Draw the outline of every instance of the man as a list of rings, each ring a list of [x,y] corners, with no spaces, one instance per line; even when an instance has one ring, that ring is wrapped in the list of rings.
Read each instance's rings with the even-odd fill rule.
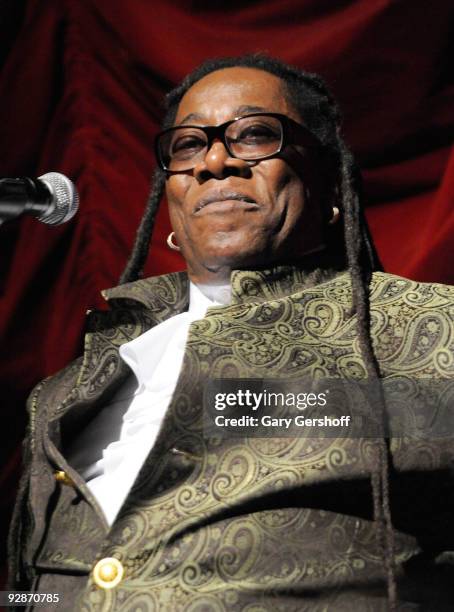
[[[111,313],[91,313],[84,357],[36,389],[30,400],[30,427],[22,482],[11,535],[15,588],[60,594],[62,609],[89,610],[396,610],[399,603],[411,609],[451,610],[454,599],[448,553],[452,548],[452,530],[447,531],[454,505],[450,467],[454,455],[448,439],[396,440],[391,447],[385,440],[383,400],[375,403],[382,434],[375,439],[239,438],[211,436],[203,431],[203,394],[211,379],[222,378],[298,380],[321,375],[339,379],[447,378],[452,370],[453,289],[420,284],[382,274],[362,216],[353,162],[340,136],[338,109],[320,79],[263,56],[208,61],[171,93],[163,131],[157,140],[158,169],[148,207],[122,285],[106,293]],[[130,282],[139,276],[164,184],[173,230],[168,246],[181,249],[189,272]]]

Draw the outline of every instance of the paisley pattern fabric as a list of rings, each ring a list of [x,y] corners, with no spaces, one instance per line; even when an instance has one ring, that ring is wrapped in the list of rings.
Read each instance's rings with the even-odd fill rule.
[[[191,323],[182,370],[160,434],[111,530],[82,478],[64,460],[65,444],[80,430],[129,373],[118,357],[118,346],[187,306],[187,277],[182,273],[148,279],[105,292],[112,308],[109,313],[91,313],[84,359],[37,388],[30,401],[31,422],[28,440],[28,463],[17,504],[11,543],[18,555],[14,571],[17,586],[28,589],[33,581],[42,592],[54,585],[63,588],[71,609],[87,612],[115,611],[212,612],[387,610],[382,553],[372,515],[370,475],[377,462],[376,441],[368,438],[222,438],[203,435],[203,391],[211,378],[299,379],[306,376],[365,380],[367,371],[359,348],[348,273],[309,273],[286,265],[272,270],[232,273],[232,305],[210,308],[204,319]],[[392,461],[391,495],[395,540],[395,557],[402,610],[449,610],[454,606],[454,574],[449,551],[454,549],[454,495],[452,469],[454,450],[452,436],[436,439],[400,437],[391,441]],[[382,377],[414,389],[413,401],[408,406],[408,419],[419,419],[421,400],[416,382],[454,379],[454,288],[420,283],[376,272],[371,283],[371,334]],[[106,591],[95,586],[90,571],[98,558],[117,557],[125,567],[125,577],[117,587]],[[55,483],[51,471],[65,469],[74,482],[73,488]]]

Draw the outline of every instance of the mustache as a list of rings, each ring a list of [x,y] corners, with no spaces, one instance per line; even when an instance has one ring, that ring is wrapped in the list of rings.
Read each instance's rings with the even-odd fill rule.
[[[252,197],[242,192],[232,190],[224,189],[211,191],[210,192],[198,200],[195,207],[194,212],[197,212],[203,208],[211,203],[216,202],[222,201],[233,200],[243,201],[255,204],[258,204]]]

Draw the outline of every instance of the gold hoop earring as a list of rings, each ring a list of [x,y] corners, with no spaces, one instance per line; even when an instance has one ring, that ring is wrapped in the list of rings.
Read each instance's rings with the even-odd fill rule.
[[[329,219],[328,224],[332,225],[336,223],[338,220],[340,216],[340,211],[338,207],[337,206],[333,206],[332,211],[332,216],[330,220]]]
[[[175,232],[173,231],[168,235],[167,240],[167,244],[171,250],[179,251],[181,250],[179,246],[173,242],[173,240],[175,236]]]

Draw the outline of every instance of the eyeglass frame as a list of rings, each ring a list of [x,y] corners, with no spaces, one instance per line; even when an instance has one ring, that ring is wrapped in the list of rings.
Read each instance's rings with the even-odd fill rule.
[[[188,128],[199,129],[205,133],[207,140],[207,144],[206,155],[211,148],[214,140],[218,138],[223,144],[230,157],[248,162],[256,162],[275,157],[281,153],[283,149],[290,144],[298,145],[299,144],[307,148],[323,148],[322,143],[308,128],[289,117],[280,113],[266,112],[258,112],[237,117],[216,126],[204,126],[188,124],[183,124],[165,129],[157,134],[154,141],[154,145],[157,162],[162,170],[168,174],[178,174],[190,172],[194,169],[198,162],[191,167],[184,170],[172,170],[167,168],[162,157],[161,152],[160,141],[164,135],[181,128]],[[266,116],[273,117],[279,120],[282,128],[281,141],[277,150],[271,154],[261,157],[248,159],[244,159],[235,154],[231,151],[226,139],[225,133],[228,127],[239,120],[257,116]],[[306,142],[295,141],[292,137],[295,131],[299,132],[300,136],[304,135],[303,138]]]

